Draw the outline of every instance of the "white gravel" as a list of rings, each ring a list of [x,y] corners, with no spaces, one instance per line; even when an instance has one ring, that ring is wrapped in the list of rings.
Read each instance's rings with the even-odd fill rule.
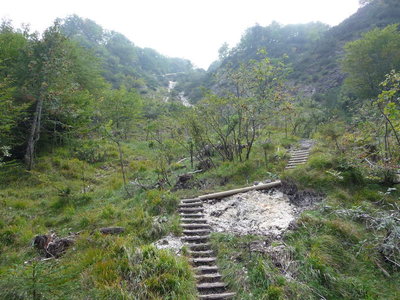
[[[182,243],[181,238],[173,235],[169,235],[159,240],[154,243],[155,247],[159,249],[166,249],[170,250],[176,254],[178,254],[179,255],[183,246],[183,241]]]
[[[278,191],[273,191],[268,194],[257,191],[253,191],[236,195],[219,200],[214,203],[204,203],[205,213],[206,217],[214,232],[222,232],[231,233],[239,235],[246,235],[250,234],[259,235],[279,235],[286,230],[289,225],[295,218],[297,211],[295,207],[291,205],[286,195]]]

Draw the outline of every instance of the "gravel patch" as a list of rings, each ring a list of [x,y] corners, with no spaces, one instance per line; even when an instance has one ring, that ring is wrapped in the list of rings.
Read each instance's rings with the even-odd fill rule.
[[[168,235],[159,240],[154,243],[154,246],[159,249],[166,249],[170,250],[174,253],[178,255],[181,253],[181,250],[183,246],[183,241],[182,243],[181,238],[173,235]]]
[[[266,193],[255,191],[235,195],[218,201],[214,200],[204,204],[206,219],[211,226],[213,232],[219,232],[232,233],[238,235],[281,235],[288,227],[291,222],[294,221],[299,212],[298,208],[292,204],[287,196],[278,190],[273,190]]]

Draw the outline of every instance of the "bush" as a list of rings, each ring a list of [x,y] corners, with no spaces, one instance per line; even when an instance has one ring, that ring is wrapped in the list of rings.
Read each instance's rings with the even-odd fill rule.
[[[136,249],[126,249],[127,268],[123,271],[122,276],[129,281],[129,289],[134,295],[140,299],[196,299],[195,282],[188,263],[183,257],[177,257],[166,250],[158,250],[151,246],[144,246]]]
[[[154,215],[170,214],[176,210],[177,204],[178,202],[175,196],[171,193],[167,193],[162,191],[156,190],[148,190],[145,195],[146,199],[146,205],[147,211]]]
[[[309,165],[312,169],[313,168],[320,170],[324,170],[332,168],[333,166],[332,158],[329,155],[320,153],[319,154],[313,155],[309,160]]]
[[[100,142],[92,140],[87,140],[84,142],[82,142],[74,148],[74,152],[76,157],[80,160],[85,161],[88,163],[93,163],[102,162],[106,161],[107,157],[107,151]]]
[[[358,166],[356,166],[344,158],[340,158],[338,162],[337,170],[341,172],[342,179],[342,183],[347,186],[356,185],[361,185],[365,182],[363,174],[361,170]]]

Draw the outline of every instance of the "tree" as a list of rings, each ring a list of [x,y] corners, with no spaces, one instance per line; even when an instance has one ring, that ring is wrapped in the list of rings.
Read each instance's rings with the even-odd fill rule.
[[[119,162],[125,190],[129,196],[131,196],[127,186],[127,178],[124,163],[124,155],[121,143],[128,138],[128,137],[132,132],[135,124],[138,120],[141,114],[141,110],[142,106],[140,97],[135,90],[128,91],[123,85],[119,90],[109,90],[106,96],[100,104],[100,112],[102,120],[104,132],[106,137],[116,144],[119,155]]]
[[[96,62],[91,56],[81,52],[79,47],[67,39],[60,31],[59,24],[55,25],[46,30],[41,38],[36,35],[29,36],[28,44],[23,48],[21,56],[15,64],[15,70],[12,75],[15,81],[17,97],[30,105],[28,112],[30,116],[25,155],[25,160],[28,171],[33,167],[36,146],[43,132],[47,134],[51,133],[53,141],[62,140],[62,133],[70,133],[80,128],[85,128],[91,119],[91,108],[94,101],[95,91],[103,86],[96,66]]]
[[[19,103],[15,98],[15,92],[14,81],[12,77],[14,66],[20,57],[20,51],[27,45],[27,39],[24,33],[14,30],[9,21],[4,21],[0,26],[0,111],[0,162],[6,157],[11,156],[11,151],[13,147],[18,145],[22,142],[17,133],[16,127],[23,118],[26,105]]]
[[[400,33],[398,30],[398,24],[394,24],[382,29],[375,29],[363,35],[361,39],[347,43],[344,48],[345,50],[345,56],[342,62],[343,69],[348,75],[345,81],[345,85],[349,91],[353,92],[358,98],[363,100],[376,98],[380,92],[380,84],[391,70],[400,68]]]
[[[23,105],[18,105],[13,101],[13,97],[14,88],[10,87],[10,83],[6,80],[0,83],[0,165],[5,157],[11,157],[10,151],[12,147],[16,145],[16,140],[12,133],[18,123],[22,118],[24,114],[24,109],[27,107]]]
[[[222,96],[210,94],[196,107],[198,118],[189,120],[189,127],[191,128],[192,138],[198,150],[211,146],[224,160],[232,161],[236,159],[240,161],[249,159],[255,141],[264,127],[272,120],[277,120],[273,116],[272,111],[279,107],[285,95],[284,81],[287,69],[282,61],[278,60],[273,61],[266,56],[266,51],[259,50],[259,60],[251,60],[236,67],[228,63],[220,70],[218,79]]]
[[[384,118],[393,133],[399,149],[400,149],[400,73],[393,71],[387,75],[385,80],[381,84],[383,91],[379,94],[378,99],[375,103],[378,107],[379,111]],[[387,139],[387,134],[385,136]]]

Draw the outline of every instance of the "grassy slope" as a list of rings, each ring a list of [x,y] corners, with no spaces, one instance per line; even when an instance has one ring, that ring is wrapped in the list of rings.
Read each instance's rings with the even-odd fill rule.
[[[197,176],[196,180],[202,183],[201,187],[176,192],[133,189],[133,197],[126,197],[118,167],[117,154],[112,146],[102,142],[99,152],[108,154],[95,164],[78,159],[79,155],[66,148],[57,149],[54,153],[40,157],[35,171],[28,174],[20,165],[1,170],[0,209],[0,298],[11,299],[51,299],[195,299],[196,292],[186,259],[177,257],[167,252],[155,250],[150,244],[169,232],[179,234],[180,230],[175,210],[179,198],[244,185],[261,178],[274,178],[284,170],[285,158],[282,146],[295,141],[275,138],[280,142],[270,154],[280,154],[265,166],[261,148],[256,147],[251,161],[243,163],[223,163],[217,168]],[[247,243],[260,237],[236,237],[216,233],[212,240],[222,270],[234,290],[238,292],[238,299],[319,299],[321,294],[328,299],[397,299],[400,294],[397,284],[400,278],[398,271],[384,261],[376,249],[386,232],[369,230],[365,224],[334,213],[339,209],[357,207],[369,213],[387,209],[391,202],[397,201],[399,194],[381,195],[387,189],[372,180],[357,184],[357,174],[342,172],[343,180],[333,170],[337,170],[340,162],[327,152],[327,148],[316,148],[307,166],[283,175],[297,181],[301,187],[325,191],[327,199],[313,211],[302,214],[296,229],[285,235],[284,242],[288,247],[286,253],[292,263],[290,267],[291,279],[285,277],[275,259],[266,254],[250,253]],[[61,237],[71,232],[82,231],[75,245],[61,259],[23,264],[38,255],[30,244],[34,235],[47,233],[54,229]],[[157,152],[149,150],[147,142],[129,142],[124,147],[130,180],[140,176],[154,182],[157,177]],[[101,226],[125,226],[126,232],[120,236],[102,236],[94,231]],[[173,173],[177,174],[186,172],[177,168]],[[178,159],[183,153],[176,153]]]
[[[101,145],[108,154],[103,162],[90,164],[71,157],[71,151],[60,148],[55,153],[39,158],[34,172],[27,173],[20,164],[1,172],[2,180],[0,194],[0,248],[1,253],[0,274],[0,299],[42,299],[40,295],[47,299],[105,299],[168,298],[194,299],[196,292],[186,259],[176,257],[164,251],[156,251],[148,245],[169,232],[180,233],[179,220],[175,214],[177,198],[167,191],[136,191],[131,198],[125,196],[117,162],[117,155],[110,144]],[[82,231],[76,243],[61,259],[38,263],[23,263],[37,256],[37,252],[30,246],[34,235],[47,233],[51,230],[55,230],[59,236],[66,236],[70,232]],[[146,157],[143,144],[137,143],[126,145],[127,160],[132,162],[129,170],[136,170],[140,164],[142,168],[152,168],[151,157]],[[120,236],[103,236],[95,232],[97,228],[114,225],[126,227],[126,232]],[[157,221],[158,216],[164,217]]]
[[[339,174],[341,161],[330,154],[328,148],[316,148],[307,165],[286,173],[283,177],[294,180],[303,188],[312,188],[326,193],[326,199],[313,210],[303,213],[298,221],[295,229],[288,232],[283,238],[284,251],[277,256],[248,251],[250,241],[266,240],[262,237],[237,237],[221,234],[213,234],[213,247],[218,254],[219,262],[223,272],[234,290],[238,292],[238,299],[320,299],[324,297],[328,299],[400,299],[400,289],[398,285],[400,274],[398,269],[384,260],[378,249],[385,237],[387,231],[373,229],[365,223],[339,213],[345,209],[353,209],[373,216],[393,208],[392,204],[399,202],[399,191],[386,194],[387,187],[379,185],[375,179],[366,179],[362,183],[361,175],[354,170],[343,171]],[[276,242],[274,246],[281,246],[282,242]]]

